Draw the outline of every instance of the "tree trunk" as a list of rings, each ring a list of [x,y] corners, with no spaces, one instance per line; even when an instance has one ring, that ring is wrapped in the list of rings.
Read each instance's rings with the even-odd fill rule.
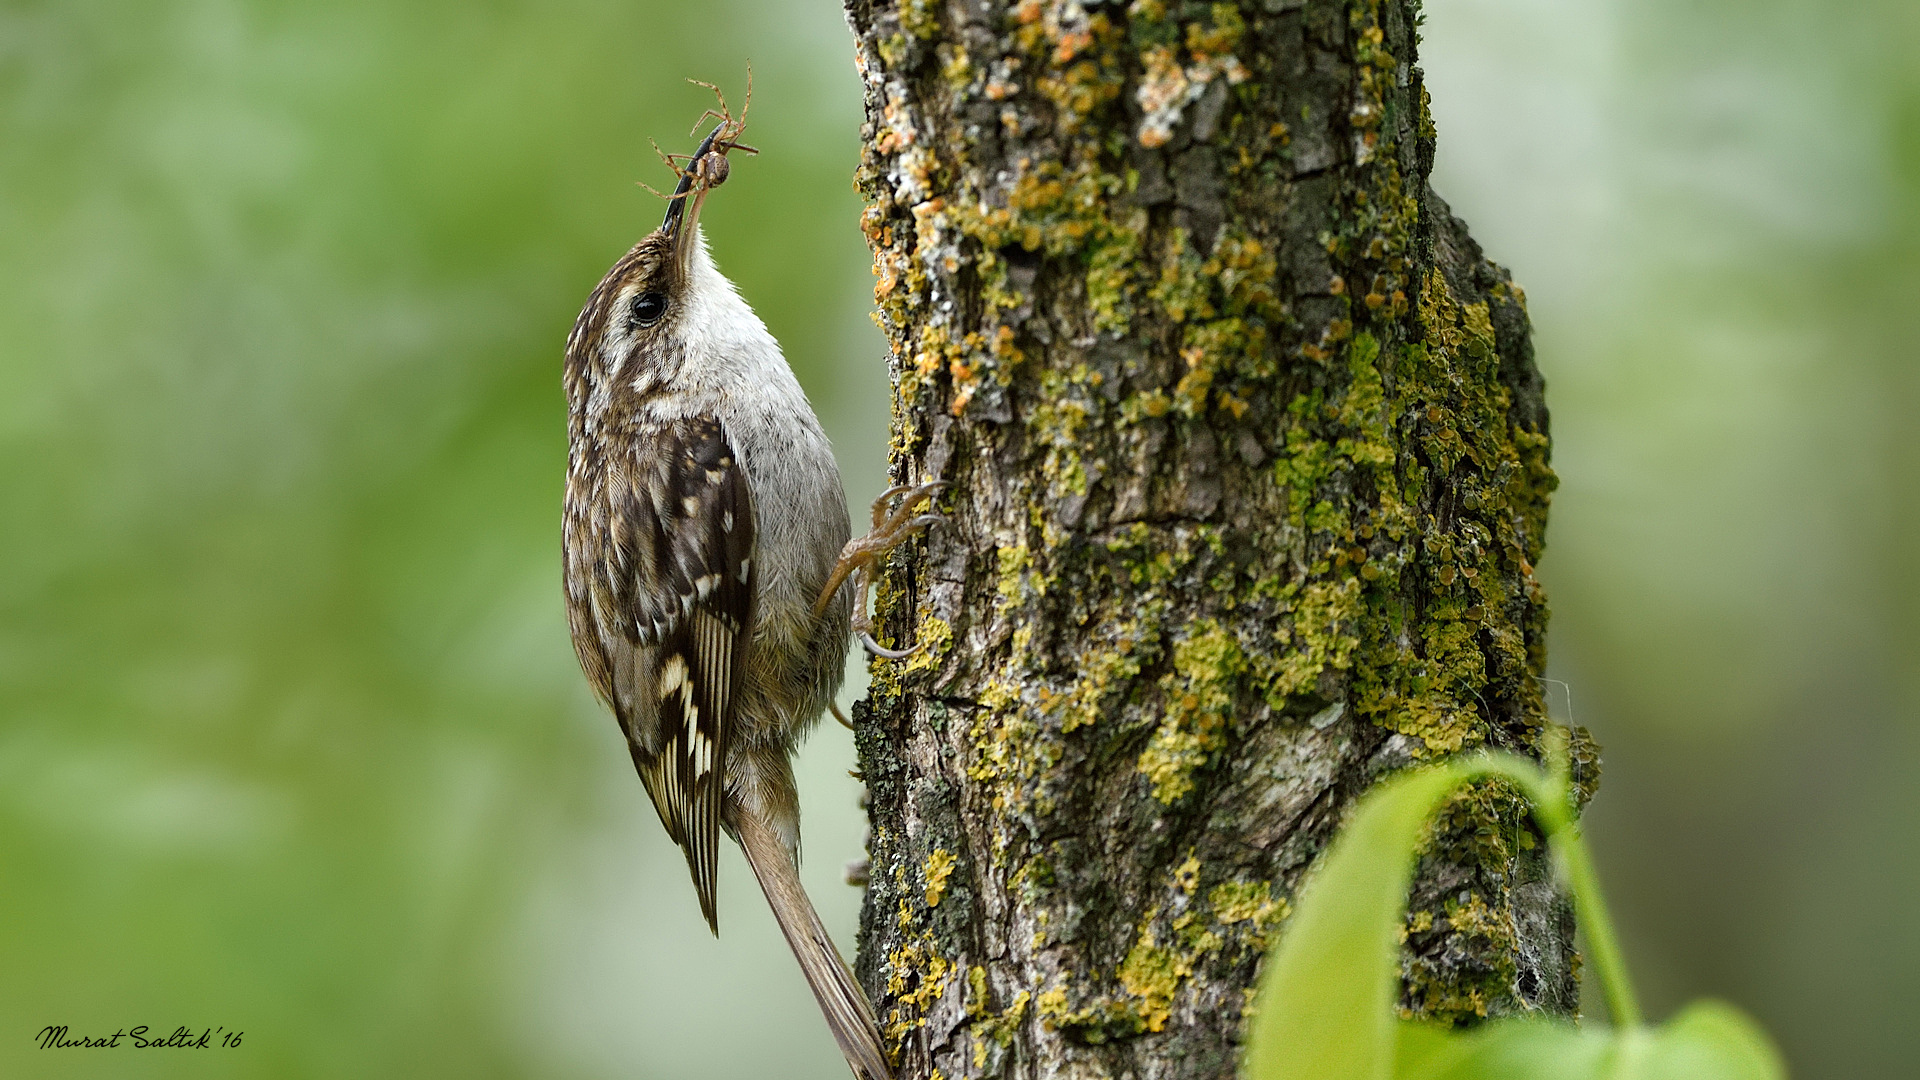
[[[945,522],[895,557],[878,593],[886,640],[925,644],[911,659],[874,662],[871,695],[855,710],[874,831],[859,966],[906,1076],[1223,1077],[1231,1074],[1259,960],[1289,913],[1288,899],[1359,793],[1388,771],[1475,746],[1537,752],[1543,731],[1544,598],[1535,577],[1551,488],[1546,411],[1521,294],[1426,186],[1435,139],[1415,54],[1415,0],[1094,3],[1090,0],[848,0],[868,103],[861,185],[894,381],[893,467],[896,480],[946,479]],[[1465,792],[1436,830],[1411,900],[1403,1008],[1445,1020],[1576,1005],[1570,919],[1521,803],[1499,786]],[[1591,786],[1592,744],[1580,741],[1575,762]]]

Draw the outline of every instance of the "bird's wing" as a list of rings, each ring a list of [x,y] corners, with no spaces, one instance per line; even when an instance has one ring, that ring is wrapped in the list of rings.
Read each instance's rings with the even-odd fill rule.
[[[627,619],[623,634],[634,647],[630,663],[616,667],[615,681],[631,680],[614,695],[629,704],[622,717],[637,768],[669,834],[684,849],[704,916],[714,929],[717,849],[731,729],[730,713],[752,617],[755,588],[753,507],[747,480],[718,420],[703,416],[662,425],[634,440],[635,454],[611,494],[609,574],[615,610]]]

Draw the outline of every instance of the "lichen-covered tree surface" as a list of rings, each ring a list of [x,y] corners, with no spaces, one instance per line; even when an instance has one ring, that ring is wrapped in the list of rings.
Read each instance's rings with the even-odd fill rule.
[[[1546,411],[1521,292],[1427,187],[1435,140],[1416,56],[1418,7],[1413,0],[1246,0],[1240,3],[1064,0],[849,0],[868,114],[860,181],[894,383],[893,470],[898,482],[945,479],[944,522],[893,558],[878,595],[887,641],[925,643],[910,659],[878,661],[856,724],[874,831],[858,966],[905,1077],[1220,1077],[1232,1074],[1260,957],[1286,923],[1290,897],[1358,794],[1389,771],[1482,745],[1537,754],[1542,744],[1545,599],[1535,578],[1552,487]],[[1523,1010],[1573,1011],[1577,997],[1571,918],[1522,803],[1508,788],[1467,790],[1436,825],[1411,898],[1403,1009],[1454,1023]],[[1592,743],[1575,739],[1576,771],[1590,794],[1596,767]]]

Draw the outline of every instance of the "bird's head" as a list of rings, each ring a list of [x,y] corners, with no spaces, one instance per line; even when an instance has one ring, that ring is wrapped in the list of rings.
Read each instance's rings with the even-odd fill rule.
[[[727,154],[733,150],[758,152],[737,141],[744,126],[744,112],[741,121],[725,116],[680,169],[678,186],[670,196],[663,223],[638,243],[607,272],[581,312],[567,345],[568,362],[581,364],[590,372],[604,365],[609,377],[627,367],[629,357],[657,355],[665,361],[678,323],[697,308],[697,291],[706,277],[721,282],[707,258],[698,220],[708,194],[727,180],[730,170]]]

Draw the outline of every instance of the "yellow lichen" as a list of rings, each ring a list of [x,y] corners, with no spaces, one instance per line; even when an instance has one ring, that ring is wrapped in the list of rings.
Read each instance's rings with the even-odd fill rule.
[[[886,1035],[897,1043],[911,1030],[925,1025],[927,1009],[942,997],[953,975],[953,966],[945,956],[941,955],[930,934],[923,933],[890,951],[887,958],[885,988],[887,996],[894,1004],[889,1010],[884,1026]]]
[[[909,673],[937,669],[943,661],[951,645],[952,629],[948,622],[928,613],[920,620],[915,638],[918,649],[907,661],[904,670]]]
[[[1246,923],[1248,944],[1255,949],[1265,949],[1268,932],[1291,916],[1291,907],[1286,899],[1274,897],[1267,881],[1232,881],[1219,884],[1209,891],[1207,899],[1216,921],[1224,927],[1235,928]]]
[[[937,908],[943,898],[947,882],[956,864],[955,856],[943,848],[937,848],[925,858],[923,865],[923,875],[926,882],[926,902],[929,908]]]
[[[1063,982],[1040,993],[1035,999],[1036,1010],[1044,1026],[1051,1030],[1057,1028],[1061,1020],[1071,1015],[1066,987]]]
[[[1140,753],[1137,768],[1152,781],[1154,798],[1170,805],[1193,788],[1192,774],[1222,743],[1221,730],[1234,705],[1237,681],[1247,668],[1246,657],[1234,635],[1212,620],[1202,620],[1174,645],[1174,672],[1161,681],[1166,700],[1164,715],[1147,748]]]
[[[1173,882],[1177,890],[1184,895],[1191,895],[1197,886],[1200,872],[1200,861],[1197,855],[1190,854],[1187,860],[1173,870]]]

